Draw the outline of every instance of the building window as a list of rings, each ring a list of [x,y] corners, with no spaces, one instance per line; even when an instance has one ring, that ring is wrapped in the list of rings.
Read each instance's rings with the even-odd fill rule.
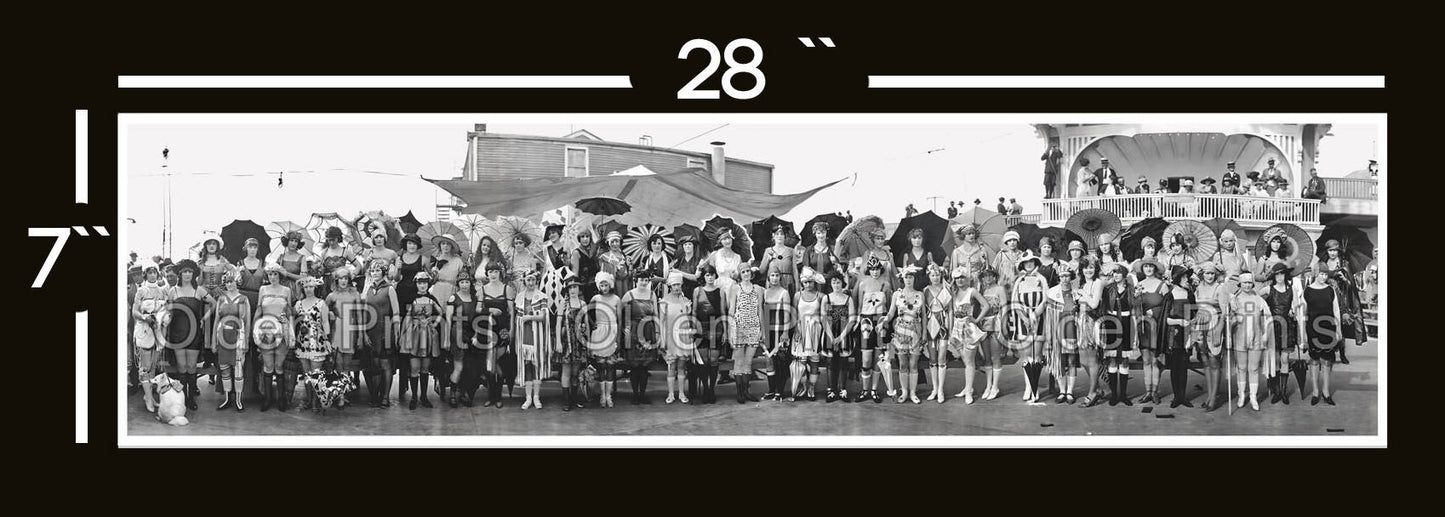
[[[688,168],[698,168],[706,170],[709,170],[708,162],[704,160],[693,158],[688,158],[686,166]]]
[[[588,160],[588,149],[584,147],[569,147],[566,148],[565,168],[566,167],[565,173],[567,177],[584,177],[588,176],[589,169]]]

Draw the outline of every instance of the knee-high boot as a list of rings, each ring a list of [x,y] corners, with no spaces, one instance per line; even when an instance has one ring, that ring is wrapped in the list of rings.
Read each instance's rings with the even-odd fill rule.
[[[274,380],[275,373],[262,373],[261,378],[260,387],[263,398],[261,405],[260,411],[265,412],[269,410],[273,401],[273,389],[271,384]]]
[[[198,392],[198,387],[197,385],[198,373],[190,373],[186,375],[186,387],[187,389],[185,402],[188,409],[194,411],[198,409],[198,402],[194,394]]]
[[[433,407],[429,399],[427,394],[430,377],[429,373],[421,373],[419,376],[419,387],[420,391],[416,392],[420,395],[420,405],[427,408]]]
[[[1119,373],[1119,398],[1121,403],[1127,406],[1132,406],[1133,402],[1128,394],[1128,390],[1129,374],[1127,370],[1127,366],[1121,366],[1121,369]]]
[[[1108,396],[1108,403],[1112,406],[1117,406],[1119,402],[1119,397],[1118,380],[1119,374],[1116,372],[1108,372],[1106,375],[1108,386],[1109,395]]]

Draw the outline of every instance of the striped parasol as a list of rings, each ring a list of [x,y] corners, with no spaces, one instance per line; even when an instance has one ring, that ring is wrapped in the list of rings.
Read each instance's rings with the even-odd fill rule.
[[[663,243],[663,251],[669,258],[675,254],[676,242],[672,231],[664,227],[650,224],[630,228],[623,239],[623,253],[627,255],[630,261],[636,263],[645,255],[650,252],[647,243],[655,235],[661,236]]]
[[[315,241],[304,226],[290,221],[277,221],[266,225],[267,234],[271,237],[270,244],[271,254],[266,258],[266,262],[275,263],[277,258],[286,249],[281,243],[282,238],[293,232],[299,234],[303,242],[300,248],[300,253],[304,255],[310,255]]]
[[[422,225],[415,234],[422,240],[422,252],[428,255],[436,253],[437,247],[434,241],[441,237],[446,237],[455,241],[458,247],[458,253],[463,255],[464,261],[470,255],[471,243],[466,234],[453,223],[438,221]]]
[[[1167,250],[1177,234],[1182,236],[1186,255],[1193,259],[1197,263],[1211,260],[1218,248],[1217,238],[1212,229],[1197,221],[1189,220],[1182,220],[1171,223],[1164,231],[1161,248]]]

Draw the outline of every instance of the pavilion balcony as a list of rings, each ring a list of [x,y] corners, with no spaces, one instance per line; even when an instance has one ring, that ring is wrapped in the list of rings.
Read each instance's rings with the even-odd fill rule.
[[[1291,223],[1309,231],[1320,228],[1320,204],[1318,200],[1295,198],[1276,198],[1212,194],[1133,194],[1127,195],[1044,200],[1038,224],[1042,226],[1063,226],[1072,214],[1084,209],[1099,208],[1117,214],[1126,226],[1145,218],[1160,217],[1173,220],[1178,219],[1206,220],[1218,217],[1232,219],[1246,228],[1262,228],[1279,223]]]

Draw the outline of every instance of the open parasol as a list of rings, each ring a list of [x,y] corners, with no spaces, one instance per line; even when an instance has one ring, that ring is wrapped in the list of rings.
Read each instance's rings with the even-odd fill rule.
[[[423,224],[409,211],[408,213],[400,217],[398,221],[399,226],[404,234],[416,233]]]
[[[1212,229],[1197,221],[1189,220],[1174,221],[1166,227],[1160,244],[1161,250],[1167,250],[1173,241],[1175,235],[1183,235],[1185,250],[1185,254],[1197,263],[1201,263],[1212,259],[1218,248],[1218,240]]]
[[[719,235],[725,230],[730,231],[733,237],[733,243],[731,249],[740,256],[742,261],[749,261],[753,259],[752,251],[753,243],[746,229],[734,222],[732,218],[716,215],[704,223],[703,234],[707,252],[719,247]]]
[[[307,225],[308,230],[312,232],[312,236],[317,243],[324,243],[326,234],[330,228],[339,228],[342,233],[342,244],[346,246],[358,246],[361,239],[359,233],[350,221],[346,220],[336,213],[313,213]]]
[[[671,230],[661,226],[650,224],[644,225],[630,228],[623,238],[623,252],[631,262],[636,263],[650,251],[647,245],[649,239],[656,235],[661,235],[663,240],[663,251],[666,256],[671,257],[676,253],[676,242]]]
[[[275,221],[266,226],[267,234],[271,237],[269,245],[272,252],[265,261],[272,263],[277,262],[272,256],[277,256],[285,249],[280,240],[290,233],[294,232],[300,235],[303,241],[299,252],[304,255],[310,255],[315,242],[305,227],[299,224],[289,221]]]
[[[187,249],[185,258],[199,260],[199,255],[203,248],[205,242],[209,240],[215,240],[220,242],[220,247],[223,251],[226,243],[221,237],[218,232],[211,230],[205,230],[196,235],[192,240],[192,244]]]
[[[1097,249],[1099,236],[1106,233],[1117,236],[1123,227],[1120,218],[1111,211],[1095,208],[1081,210],[1070,216],[1065,225],[1066,229],[1079,236],[1090,249]]]
[[[974,207],[957,216],[951,220],[951,230],[955,231],[959,228],[970,224],[977,225],[979,229],[979,242],[987,250],[988,256],[994,256],[1002,247],[1002,236],[1007,230],[1007,218],[997,212],[978,207]]]
[[[488,221],[486,217],[476,214],[463,214],[457,219],[451,222],[469,239],[469,247],[466,249],[467,253],[475,253],[476,249],[484,235],[482,228]]]
[[[932,254],[940,259],[946,258],[953,248],[954,244],[948,220],[941,217],[931,210],[914,216],[902,219],[887,242],[895,258],[902,256],[913,248],[908,235],[915,228],[922,230],[923,248],[926,252]]]
[[[270,251],[270,238],[264,227],[250,220],[234,220],[221,229],[220,237],[224,245],[220,253],[230,262],[238,262],[247,256],[244,248],[245,240],[253,238],[258,241],[257,258],[264,258],[268,256]]]
[[[805,247],[813,247],[816,243],[816,238],[813,229],[814,225],[820,222],[827,223],[828,227],[827,239],[830,246],[836,242],[843,229],[848,223],[846,218],[835,213],[828,213],[816,216],[808,220],[801,229],[800,236],[800,244]]]
[[[766,249],[774,245],[771,233],[774,226],[779,224],[783,225],[785,234],[784,246],[791,248],[797,245],[800,239],[793,223],[774,216],[770,216],[764,219],[755,221],[749,225],[749,232],[753,242],[752,252],[754,257],[761,257]]]
[[[592,197],[579,200],[575,203],[575,207],[579,210],[585,213],[601,216],[612,216],[625,214],[629,212],[632,208],[630,204],[620,199],[609,197]]]
[[[1315,242],[1318,251],[1316,255],[1321,262],[1328,259],[1326,244],[1331,240],[1339,240],[1342,249],[1341,255],[1348,265],[1351,273],[1358,273],[1363,271],[1373,259],[1373,251],[1375,246],[1366,234],[1357,227],[1348,225],[1334,224],[1325,227],[1319,238]]]
[[[1047,237],[1053,241],[1052,257],[1056,258],[1067,257],[1067,247],[1069,242],[1076,240],[1083,241],[1082,237],[1064,228],[1058,227],[1043,227],[1030,223],[1019,223],[1010,229],[1020,234],[1020,250],[1031,250],[1036,254],[1040,253],[1039,244],[1041,239]]]
[[[1245,229],[1239,224],[1232,219],[1216,217],[1208,220],[1203,221],[1200,223],[1209,228],[1213,233],[1216,238],[1220,237],[1224,230],[1228,229],[1233,231],[1237,237],[1243,237],[1245,234]]]
[[[1146,236],[1153,238],[1158,245],[1158,251],[1162,252],[1164,248],[1163,239],[1164,230],[1170,225],[1164,218],[1155,218],[1143,219],[1131,225],[1119,236],[1118,244],[1125,260],[1133,261],[1143,257],[1142,241]]]
[[[856,218],[852,223],[844,227],[835,243],[834,250],[840,260],[848,262],[855,258],[861,257],[868,253],[873,247],[872,236],[873,232],[886,228],[883,222],[877,215],[869,215]]]
[[[429,255],[433,254],[438,250],[433,240],[441,236],[447,236],[455,240],[458,246],[458,251],[464,257],[468,256],[472,249],[471,242],[465,233],[453,223],[437,221],[423,225],[416,233],[422,242],[422,252]]]
[[[1270,226],[1263,231],[1255,244],[1254,255],[1261,258],[1266,256],[1269,249],[1269,242],[1276,236],[1282,235],[1285,239],[1285,259],[1290,265],[1294,274],[1298,275],[1308,270],[1315,254],[1315,243],[1304,230],[1295,225],[1287,223],[1281,223]]]
[[[373,247],[371,233],[378,227],[386,232],[386,238],[385,247],[397,251],[401,250],[400,240],[403,235],[398,219],[379,210],[362,212],[352,223],[361,236],[363,247]]]
[[[618,232],[624,239],[630,229],[627,225],[610,218],[597,223],[595,227],[596,231],[597,243],[601,246],[600,249],[607,249],[607,235],[612,232]]]
[[[514,238],[522,235],[528,251],[534,255],[540,253],[544,229],[540,224],[531,220],[515,216],[500,216],[483,224],[481,228],[483,235],[491,238],[506,253],[510,253],[514,248]]]
[[[708,251],[703,249],[702,240],[703,242],[702,230],[696,226],[687,223],[683,223],[672,227],[673,234],[677,241],[682,241],[685,237],[692,236],[698,243],[697,247],[695,251],[700,255],[705,255]]]

